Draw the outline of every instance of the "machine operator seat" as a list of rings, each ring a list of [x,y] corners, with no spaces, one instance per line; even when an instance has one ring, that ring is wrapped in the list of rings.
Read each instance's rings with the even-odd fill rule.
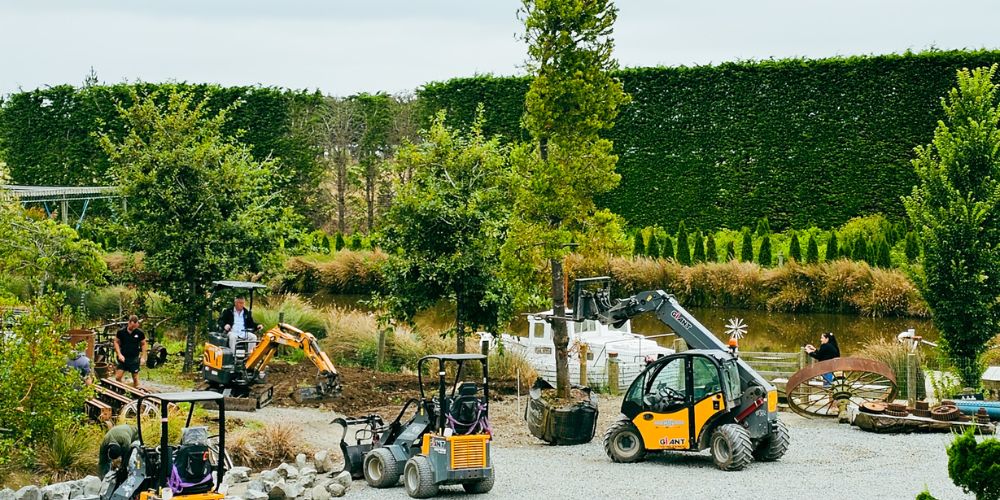
[[[457,434],[467,434],[476,423],[479,417],[481,401],[477,395],[479,391],[475,382],[463,382],[458,387],[457,394],[451,403],[449,411],[453,425]]]
[[[214,485],[208,431],[206,427],[183,428],[181,442],[173,454],[168,481],[168,485],[175,495],[202,493],[209,491]]]

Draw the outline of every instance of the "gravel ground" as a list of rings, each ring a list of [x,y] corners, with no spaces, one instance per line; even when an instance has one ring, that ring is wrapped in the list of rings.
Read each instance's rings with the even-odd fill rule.
[[[523,421],[519,418],[515,397],[491,406],[496,439],[492,454],[498,473],[496,485],[489,496],[497,498],[584,498],[588,497],[651,498],[867,499],[912,499],[926,487],[938,499],[969,499],[948,477],[945,448],[952,438],[949,433],[937,434],[886,435],[869,433],[830,420],[806,419],[784,411],[781,418],[788,424],[792,442],[789,452],[777,463],[754,463],[741,472],[722,472],[715,467],[707,451],[698,454],[674,453],[655,455],[638,464],[613,464],[603,450],[601,437],[608,422],[617,417],[619,400],[603,396],[598,433],[593,442],[584,445],[564,447],[547,446],[530,436]],[[274,408],[269,411],[239,416],[270,422],[294,423],[303,427],[305,437],[316,447],[328,447],[340,437],[329,430],[330,413],[309,409]],[[371,489],[362,480],[354,482],[347,498],[409,498],[402,487],[385,490]],[[465,496],[460,486],[442,488],[441,497]],[[385,410],[382,415],[395,414]]]

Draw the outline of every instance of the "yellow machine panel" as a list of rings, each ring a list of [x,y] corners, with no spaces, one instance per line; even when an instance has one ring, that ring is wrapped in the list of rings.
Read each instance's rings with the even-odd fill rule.
[[[203,362],[204,365],[217,370],[221,370],[223,365],[223,349],[207,342],[204,347]]]
[[[187,495],[176,495],[172,497],[173,499],[186,500],[222,500],[225,496],[224,494],[213,492],[205,492],[207,493],[202,493]],[[159,500],[163,497],[152,491],[142,491],[139,496],[139,500]]]
[[[484,468],[487,466],[487,443],[489,440],[489,436],[484,434],[473,434],[475,435],[455,436],[448,437],[451,447],[451,469],[459,469]]]
[[[684,408],[676,412],[666,413],[643,412],[636,416],[633,423],[639,431],[643,439],[645,448],[649,450],[688,449],[689,445],[688,441],[689,433],[688,408]]]
[[[695,433],[696,440],[701,438],[703,428],[709,419],[718,413],[726,411],[725,402],[721,391],[696,403],[694,408],[695,420]]]

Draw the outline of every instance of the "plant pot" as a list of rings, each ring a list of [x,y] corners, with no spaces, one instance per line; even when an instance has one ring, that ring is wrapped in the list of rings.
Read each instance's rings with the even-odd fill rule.
[[[530,397],[525,412],[525,418],[532,435],[550,444],[565,445],[583,444],[591,441],[596,431],[596,426],[599,412],[596,397],[588,387],[572,386],[585,395],[585,399],[556,407],[542,396],[543,391],[554,390],[551,384],[539,378],[535,383],[529,393]]]
[[[94,363],[93,370],[97,378],[106,378],[111,376],[112,368],[108,363],[102,362]]]

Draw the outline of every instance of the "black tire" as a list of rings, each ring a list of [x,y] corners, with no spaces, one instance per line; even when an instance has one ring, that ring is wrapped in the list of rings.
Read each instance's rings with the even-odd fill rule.
[[[467,494],[483,494],[488,492],[494,487],[495,473],[495,466],[490,472],[488,476],[482,479],[471,482],[463,483],[463,487]]]
[[[753,447],[748,430],[737,424],[727,424],[718,427],[713,433],[711,440],[711,454],[716,465],[721,469],[727,471],[736,471],[744,469],[752,460]]]
[[[778,420],[776,430],[770,435],[762,440],[754,450],[753,455],[755,460],[767,462],[779,460],[788,450],[790,440],[787,427],[782,421]]]
[[[646,450],[640,432],[628,419],[622,418],[610,426],[604,435],[604,449],[613,462],[622,463],[630,463],[642,461],[645,457]]]
[[[371,486],[375,488],[383,488],[395,486],[399,481],[400,475],[399,464],[390,451],[386,448],[378,448],[371,451],[365,456],[363,464],[363,471],[366,482]]]
[[[413,498],[428,498],[437,495],[439,488],[434,479],[434,474],[429,459],[422,455],[416,455],[408,460],[405,465],[403,474],[404,478],[404,486],[408,495]]]

